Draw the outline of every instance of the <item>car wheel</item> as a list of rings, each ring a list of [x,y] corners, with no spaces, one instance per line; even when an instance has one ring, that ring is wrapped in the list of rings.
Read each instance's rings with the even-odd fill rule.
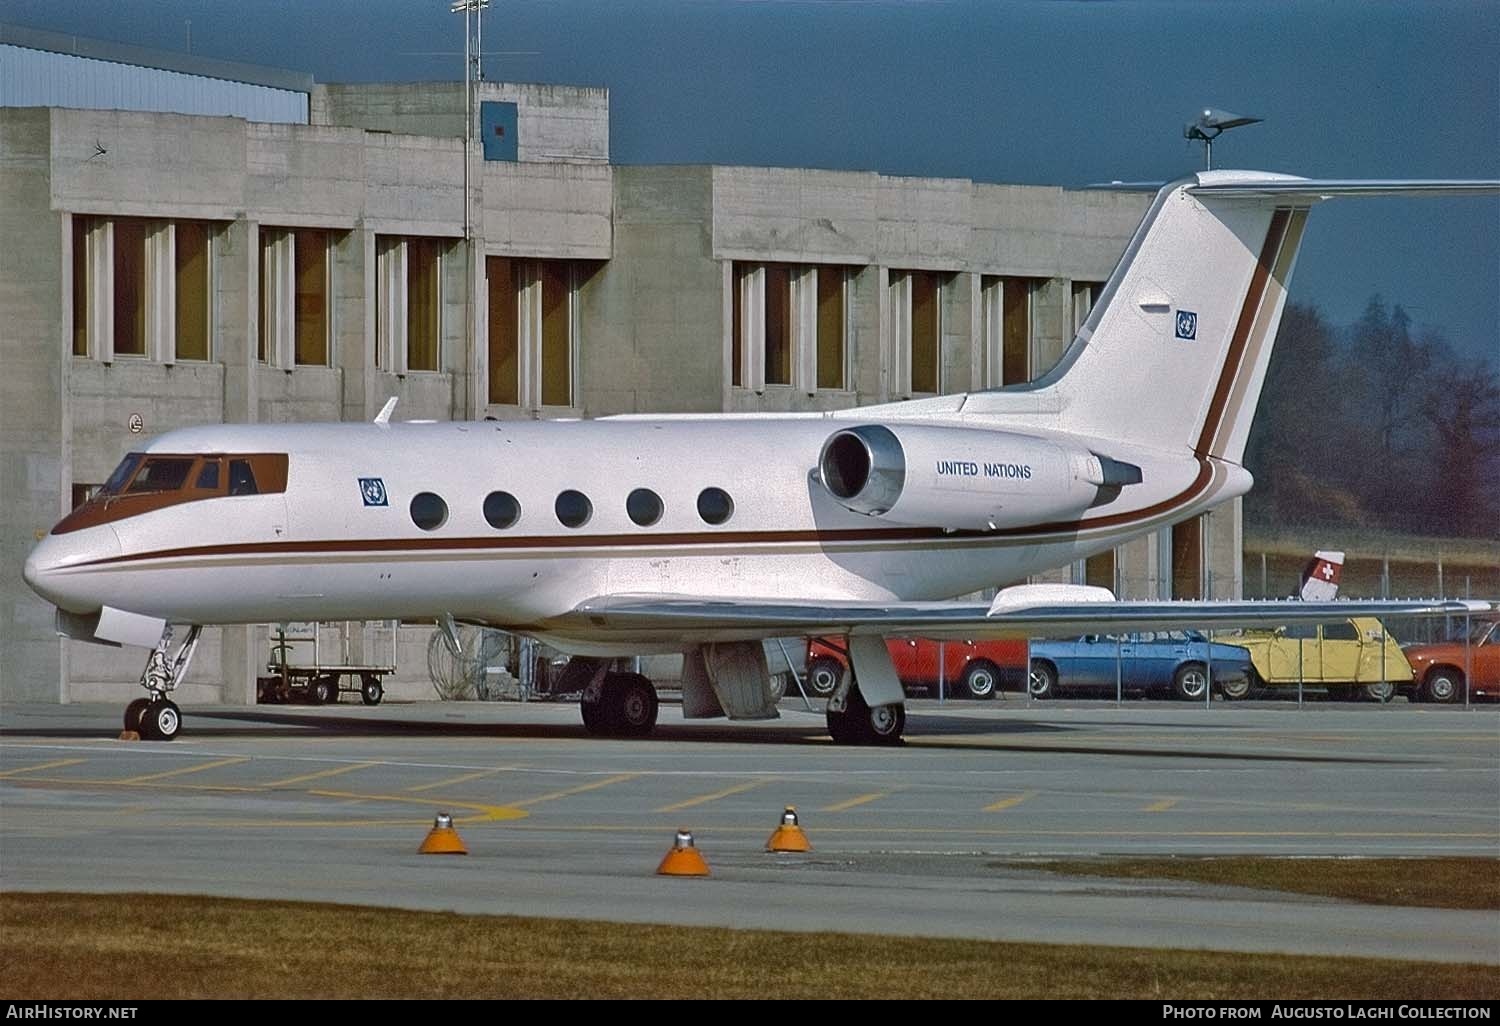
[[[821,657],[814,660],[808,667],[807,676],[808,689],[816,696],[825,698],[831,696],[837,688],[845,671],[844,665],[838,660],[831,657]]]
[[[1221,692],[1226,699],[1233,700],[1239,700],[1248,697],[1252,688],[1251,680],[1248,676],[1241,679],[1236,679],[1225,682],[1220,685]]]
[[[1386,681],[1372,683],[1364,686],[1361,690],[1362,696],[1368,700],[1383,704],[1388,702],[1395,696],[1396,688],[1393,683]]]
[[[1045,662],[1033,661],[1030,665],[1028,688],[1031,697],[1037,699],[1047,699],[1057,697],[1058,691],[1058,681],[1056,669],[1050,664]]]
[[[786,695],[789,673],[777,673],[769,676],[767,685],[768,695],[773,702],[778,702]]]
[[[987,659],[979,659],[970,663],[965,670],[963,681],[970,696],[976,699],[992,699],[998,687],[999,669]]]
[[[1203,700],[1208,687],[1208,676],[1203,664],[1189,663],[1178,668],[1173,677],[1173,691],[1177,698],[1187,701]]]
[[[1421,693],[1425,700],[1437,703],[1451,703],[1456,701],[1463,690],[1463,676],[1459,671],[1446,667],[1438,667],[1430,671],[1423,682]]]

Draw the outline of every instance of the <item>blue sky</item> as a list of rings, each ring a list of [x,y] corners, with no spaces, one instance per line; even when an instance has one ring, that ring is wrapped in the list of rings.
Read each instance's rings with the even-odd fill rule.
[[[612,158],[619,163],[731,163],[864,169],[1001,182],[1077,185],[1110,180],[1165,180],[1201,166],[1201,148],[1182,139],[1182,126],[1204,105],[1265,117],[1267,122],[1226,133],[1216,148],[1215,163],[1329,177],[1500,177],[1500,4],[1332,0],[1272,2],[1017,2],[946,0],[493,0],[484,24],[486,50],[525,51],[487,57],[487,78],[608,86],[612,94]],[[448,0],[112,0],[0,0],[0,20],[165,49],[185,50],[189,20],[194,53],[308,71],[321,81],[454,79],[462,75],[462,18],[448,13]],[[1315,211],[1293,286],[1293,299],[1316,301],[1335,322],[1353,321],[1375,291],[1407,307],[1418,325],[1435,325],[1467,353],[1500,362],[1500,199],[1367,200],[1325,204]]]

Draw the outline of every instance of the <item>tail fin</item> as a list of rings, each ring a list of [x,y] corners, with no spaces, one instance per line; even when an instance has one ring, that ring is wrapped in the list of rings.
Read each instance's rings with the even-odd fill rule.
[[[1159,191],[1090,316],[1056,367],[1030,386],[971,395],[965,413],[1023,413],[1044,418],[1061,430],[1239,464],[1243,456],[1310,205],[1331,196],[1413,193],[1482,193],[1500,190],[1496,182],[1389,182],[1317,181],[1263,172],[1209,171],[1170,184]]]
[[[1318,550],[1303,571],[1299,594],[1302,601],[1319,602],[1329,602],[1336,598],[1339,588],[1345,553],[1341,551]]]

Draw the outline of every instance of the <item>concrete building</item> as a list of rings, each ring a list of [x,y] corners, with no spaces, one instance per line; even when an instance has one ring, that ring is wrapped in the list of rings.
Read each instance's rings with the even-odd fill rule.
[[[181,90],[261,103],[266,88],[299,93],[302,120],[124,108],[139,91],[102,70],[89,107],[31,92],[18,104],[0,77],[0,468],[0,509],[9,528],[0,544],[0,699],[74,700],[128,698],[143,656],[55,638],[51,610],[28,590],[19,573],[29,547],[147,436],[201,422],[369,419],[394,395],[402,418],[599,416],[613,413],[827,409],[1025,381],[1055,363],[1115,263],[1148,200],[1142,195],[808,169],[610,165],[606,90],[483,82],[476,87],[475,142],[466,154],[462,84],[321,85],[229,66],[179,68],[155,54],[168,101]],[[1239,510],[1230,507],[1055,575],[1108,585],[1128,596],[1240,594]],[[268,655],[267,627],[207,630],[181,700],[249,702]],[[424,652],[431,628],[404,629],[394,695],[431,695]],[[0,46],[49,52],[46,40],[0,28]],[[36,58],[42,77],[67,78],[67,68]],[[109,44],[89,44],[87,60],[111,63]],[[141,62],[133,50],[113,63]]]

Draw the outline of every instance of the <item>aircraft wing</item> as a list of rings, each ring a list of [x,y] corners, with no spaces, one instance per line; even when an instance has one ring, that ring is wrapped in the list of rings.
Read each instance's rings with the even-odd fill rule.
[[[939,638],[1025,638],[1172,629],[1213,630],[1338,621],[1351,616],[1458,616],[1486,613],[1492,608],[1488,602],[1451,600],[1381,601],[1114,601],[1104,589],[1075,589],[1078,593],[1095,592],[1095,597],[1009,594],[1022,589],[1007,589],[992,603],[954,602],[917,602],[873,603],[826,601],[751,600],[702,597],[631,595],[602,597],[582,604],[576,611],[577,620],[598,631],[630,633],[676,632],[685,637],[856,635],[917,636]]]

